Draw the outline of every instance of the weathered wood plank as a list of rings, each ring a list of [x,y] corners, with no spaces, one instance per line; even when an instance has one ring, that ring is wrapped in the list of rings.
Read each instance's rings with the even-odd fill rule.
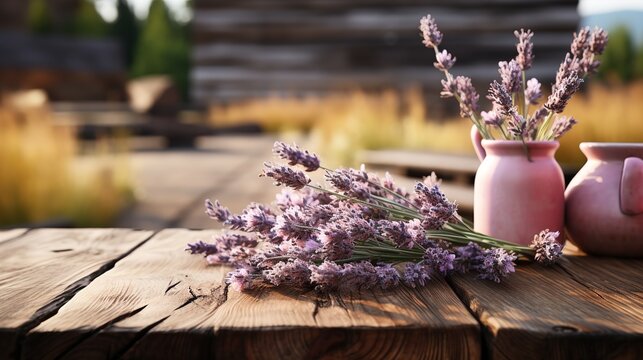
[[[429,12],[438,19],[441,30],[446,34],[459,32],[465,30],[473,36],[478,33],[505,31],[510,33],[519,28],[530,28],[542,31],[569,29],[571,24],[577,23],[579,16],[575,7],[553,7],[543,6],[525,11],[518,8],[504,11],[476,8],[470,11],[452,8],[408,7],[380,10],[358,8],[343,12],[317,13],[301,10],[283,10],[273,11],[238,8],[218,10],[203,10],[195,13],[194,22],[195,36],[197,40],[212,39],[225,39],[229,41],[276,41],[281,43],[305,40],[309,42],[340,37],[346,40],[363,38],[368,36],[385,37],[391,33],[413,35],[417,36],[417,25],[420,17]]]
[[[422,5],[426,6],[428,2],[433,6],[472,6],[476,7],[511,6],[519,5],[523,7],[550,5],[577,5],[579,0],[486,0],[482,1],[478,0],[407,0],[391,2],[390,0],[355,0],[348,2],[341,0],[310,0],[303,2],[299,0],[244,0],[241,5],[246,8],[279,9],[287,8],[285,9],[299,8],[315,10],[339,10],[348,8],[365,7],[392,7]],[[239,7],[240,1],[198,0],[194,2],[198,9],[209,8],[218,9]]]
[[[54,316],[31,331],[26,338],[25,357],[29,359],[52,359],[60,357],[87,357],[93,354],[108,358],[114,358],[125,353],[134,342],[147,331],[167,318],[176,311],[198,299],[214,306],[224,297],[223,277],[228,270],[220,267],[207,267],[202,258],[182,253],[185,243],[208,239],[214,232],[189,231],[175,229],[160,232],[129,256],[119,262],[112,270],[97,278],[70,301]],[[174,356],[189,358],[190,348],[177,348]],[[161,353],[152,351],[150,358]],[[168,352],[164,358],[172,357]]]
[[[0,243],[9,240],[16,238],[23,234],[27,232],[27,229],[12,229],[8,230],[0,230]]]
[[[167,357],[285,358],[328,357],[332,356],[384,358],[397,355],[406,358],[476,358],[480,355],[478,325],[443,280],[436,280],[425,288],[416,290],[404,288],[389,292],[367,293],[351,298],[318,298],[314,292],[303,292],[286,288],[272,289],[264,286],[245,294],[229,291],[222,281],[227,268],[206,266],[202,258],[179,253],[184,243],[206,238],[213,233],[208,231],[167,230],[160,233],[105,274],[94,281],[61,309],[58,314],[31,331],[27,337],[27,358],[47,358],[80,356],[84,354],[101,354],[105,357],[144,358]]]
[[[116,262],[146,240],[152,233],[148,231],[137,231],[122,229],[42,229],[30,231],[20,238],[0,243],[0,251],[3,255],[0,261],[0,359],[19,356],[18,340],[27,331],[55,313],[60,307],[93,279],[110,268]]]
[[[475,280],[467,276],[453,276],[451,283],[464,301],[481,321],[485,329],[492,359],[556,359],[621,358],[634,359],[643,357],[643,260],[635,260],[578,256],[569,256],[558,266],[547,268],[535,265],[522,265],[516,273],[500,284]]]

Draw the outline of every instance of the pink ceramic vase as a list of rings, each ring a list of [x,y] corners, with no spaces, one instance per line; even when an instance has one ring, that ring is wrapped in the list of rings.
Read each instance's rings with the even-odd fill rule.
[[[628,257],[643,257],[643,143],[581,143],[580,148],[587,158],[587,162],[570,183],[566,191],[566,226],[570,240],[585,252],[593,254]]]
[[[476,173],[474,192],[474,230],[501,239],[524,245],[530,244],[536,234],[543,230],[560,231],[559,241],[563,243],[564,205],[564,179],[562,171],[554,157],[555,152],[560,145],[555,141],[543,141],[527,142],[531,161],[527,160],[522,141],[481,140],[475,127],[472,131],[472,139],[478,155],[482,162]]]

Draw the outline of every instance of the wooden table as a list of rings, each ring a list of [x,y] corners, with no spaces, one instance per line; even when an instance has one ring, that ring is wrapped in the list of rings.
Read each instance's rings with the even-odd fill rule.
[[[0,358],[52,359],[65,358],[89,359],[226,358],[286,359],[327,358],[409,359],[418,358],[450,359],[487,357],[500,359],[613,358],[643,358],[643,261],[569,255],[560,265],[548,268],[521,263],[517,272],[501,284],[475,280],[467,275],[433,279],[427,287],[416,289],[403,287],[390,291],[373,291],[354,296],[318,296],[313,292],[302,293],[286,288],[263,287],[248,293],[237,293],[223,284],[226,268],[205,265],[202,258],[182,252],[186,243],[208,238],[215,232],[171,229],[158,232],[117,229],[46,229],[26,231],[18,229],[0,232]]]

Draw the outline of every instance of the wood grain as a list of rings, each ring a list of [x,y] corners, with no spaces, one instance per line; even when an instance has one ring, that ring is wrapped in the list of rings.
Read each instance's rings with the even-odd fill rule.
[[[520,266],[517,272],[501,284],[479,281],[467,276],[455,276],[450,280],[454,288],[483,324],[492,359],[598,359],[611,358],[640,359],[643,355],[643,260],[637,260],[575,256],[569,256],[559,265],[549,268],[532,264]]]
[[[97,278],[70,301],[53,317],[44,322],[27,334],[25,356],[29,359],[82,358],[114,358],[124,354],[134,343],[150,329],[167,319],[171,315],[197,300],[202,304],[207,302],[215,309],[224,293],[223,277],[228,270],[221,267],[207,267],[203,258],[182,252],[187,243],[202,240],[206,241],[216,232],[208,231],[192,231],[175,229],[162,231],[116,265],[112,270]],[[190,348],[175,349],[176,357],[190,358]],[[153,351],[150,356],[157,356],[164,353]],[[193,310],[200,313],[200,307]]]
[[[12,229],[8,230],[0,230],[0,243],[9,240],[16,238],[22,235],[27,232],[27,229]]]
[[[139,359],[165,357],[197,358],[202,357],[275,359],[318,358],[392,358],[479,358],[480,352],[478,324],[443,280],[436,280],[424,289],[401,288],[394,291],[367,293],[351,297],[318,297],[313,291],[303,292],[297,289],[260,287],[247,293],[229,292],[222,279],[228,269],[220,267],[207,267],[201,257],[182,254],[180,250],[186,242],[209,238],[211,231],[165,230],[116,265],[112,270],[95,280],[62,308],[59,313],[30,332],[26,340],[26,358],[84,357],[90,355]]]
[[[120,229],[86,229],[82,230],[64,229],[43,229],[31,231],[19,238],[0,243],[0,322],[0,359],[21,355],[17,342],[24,333],[45,319],[53,315],[64,303],[93,279],[110,268],[117,261],[149,237],[152,232]]]

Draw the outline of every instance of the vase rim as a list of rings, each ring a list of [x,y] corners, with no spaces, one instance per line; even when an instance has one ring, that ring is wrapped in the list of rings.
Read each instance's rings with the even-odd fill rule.
[[[643,143],[631,142],[582,142],[580,144],[580,148],[632,148],[643,149]]]
[[[483,139],[480,143],[484,146],[490,146],[496,148],[508,148],[517,146],[521,147],[525,144],[530,148],[542,148],[540,149],[556,148],[559,146],[559,142],[554,140],[550,141],[527,141],[523,142],[518,140],[503,140],[487,139]]]

